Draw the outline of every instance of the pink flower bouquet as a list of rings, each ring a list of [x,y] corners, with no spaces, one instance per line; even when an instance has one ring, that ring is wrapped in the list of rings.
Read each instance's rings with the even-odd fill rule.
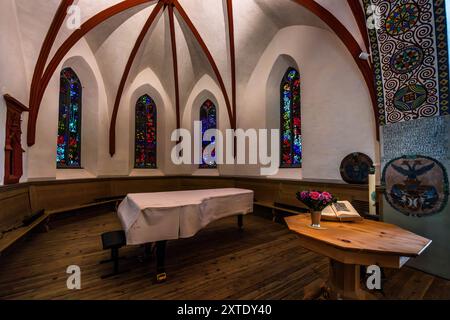
[[[303,191],[296,194],[298,200],[304,203],[307,207],[313,211],[321,211],[333,203],[337,202],[337,198],[328,192],[324,191],[325,192],[311,191]]]

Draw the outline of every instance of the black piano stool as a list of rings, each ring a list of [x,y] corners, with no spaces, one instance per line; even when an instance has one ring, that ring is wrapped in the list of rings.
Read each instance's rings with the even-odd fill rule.
[[[100,278],[104,279],[126,272],[127,271],[119,271],[119,260],[124,258],[119,257],[119,249],[126,246],[126,237],[124,231],[120,230],[121,231],[115,231],[104,233],[101,236],[102,240],[103,250],[111,250],[111,259],[101,261],[100,264],[108,263],[113,261],[114,266],[113,273],[105,275]]]

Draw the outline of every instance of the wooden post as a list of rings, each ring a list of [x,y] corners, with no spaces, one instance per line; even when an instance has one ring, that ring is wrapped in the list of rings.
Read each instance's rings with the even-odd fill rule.
[[[330,259],[329,276],[330,285],[332,290],[331,295],[334,298],[339,299],[362,300],[370,299],[370,294],[366,292],[361,289],[360,276],[360,266],[353,264],[345,264],[332,259]]]

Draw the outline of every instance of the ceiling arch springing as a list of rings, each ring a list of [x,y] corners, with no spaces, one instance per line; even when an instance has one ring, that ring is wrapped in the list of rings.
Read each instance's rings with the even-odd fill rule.
[[[39,78],[39,68],[30,90],[30,115],[28,135],[29,146],[34,145],[36,124],[40,104],[48,84],[56,69],[72,47],[84,37],[94,53],[101,47],[106,49],[113,47],[110,40],[110,35],[140,10],[161,3],[165,6],[175,6],[173,31],[180,29],[175,36],[176,54],[172,56],[171,62],[179,59],[177,69],[178,77],[182,74],[182,81],[174,85],[175,100],[179,110],[183,97],[177,96],[182,91],[190,89],[181,86],[192,86],[186,82],[184,75],[191,68],[190,82],[211,71],[219,85],[224,96],[231,125],[236,127],[236,98],[239,87],[238,83],[245,83],[245,79],[254,67],[256,57],[261,53],[264,46],[279,28],[293,24],[307,24],[334,31],[350,52],[364,77],[371,95],[374,95],[371,65],[357,57],[362,50],[354,38],[355,30],[350,31],[327,10],[312,0],[282,0],[278,1],[260,0],[235,1],[229,0],[207,0],[223,9],[221,23],[226,29],[223,35],[228,43],[227,50],[220,49],[212,32],[204,28],[218,20],[216,15],[209,16],[200,4],[201,0],[190,1],[164,0],[159,1],[135,0],[113,1],[114,5],[105,9],[107,0],[101,0],[101,10],[94,15],[93,4],[89,9],[89,19],[83,23],[81,29],[73,32],[54,52],[51,57],[46,56],[48,44],[42,46],[39,61],[50,60]],[[144,40],[141,60],[130,63],[137,69],[152,66],[152,57],[146,53],[156,49]],[[186,49],[196,53],[200,52],[206,57],[207,67],[199,66],[199,62],[185,57]],[[165,51],[172,41],[168,27],[164,36],[168,40],[163,42]],[[251,22],[243,19],[242,10],[247,10],[246,15],[261,19]],[[50,28],[48,37],[53,38],[56,27]],[[261,47],[254,51],[251,44],[260,43]],[[110,132],[115,131],[115,119],[111,123]],[[171,22],[160,18],[157,24]],[[60,5],[66,5],[69,1],[61,0]],[[111,137],[111,145],[114,144],[115,133]],[[82,6],[87,0],[81,0],[77,2]],[[152,39],[156,35],[153,34],[144,39]],[[251,51],[252,59],[246,57]],[[120,100],[121,93],[115,96]],[[162,76],[161,71],[160,69],[158,76]]]

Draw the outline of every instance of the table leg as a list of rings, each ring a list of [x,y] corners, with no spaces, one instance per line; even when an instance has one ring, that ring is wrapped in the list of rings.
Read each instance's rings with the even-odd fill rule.
[[[241,229],[243,229],[243,219],[244,215],[240,214],[242,215],[238,215],[237,219],[238,221],[238,225],[239,229],[243,230]]]
[[[160,241],[156,242],[156,249],[157,265],[156,282],[159,283],[163,282],[167,279],[167,275],[165,271],[165,258],[167,241]]]
[[[332,290],[331,294],[331,298],[337,299],[341,299],[360,300],[372,299],[374,297],[369,293],[361,289],[360,276],[360,266],[351,264],[344,264],[340,262],[330,259],[329,278],[329,284]]]

